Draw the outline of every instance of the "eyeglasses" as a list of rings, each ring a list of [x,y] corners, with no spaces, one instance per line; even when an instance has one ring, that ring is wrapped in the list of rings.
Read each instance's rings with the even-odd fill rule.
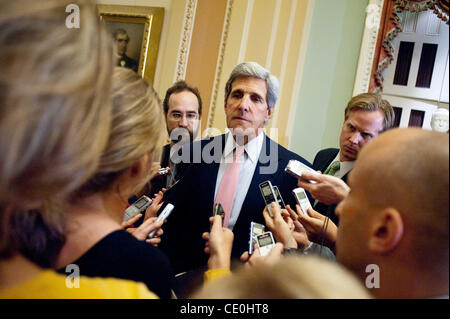
[[[123,42],[127,43],[130,41],[127,39],[116,39],[116,42]]]
[[[174,121],[179,121],[184,117],[185,117],[187,121],[193,121],[198,119],[198,114],[196,113],[186,113],[186,114],[179,112],[172,112],[168,114],[168,118]]]

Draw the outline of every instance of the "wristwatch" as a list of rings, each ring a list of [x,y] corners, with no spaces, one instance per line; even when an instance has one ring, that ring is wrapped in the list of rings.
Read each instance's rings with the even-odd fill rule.
[[[312,247],[313,243],[312,240],[309,245],[306,247],[302,249],[301,248],[301,252],[305,255],[309,254],[308,253],[308,250]]]

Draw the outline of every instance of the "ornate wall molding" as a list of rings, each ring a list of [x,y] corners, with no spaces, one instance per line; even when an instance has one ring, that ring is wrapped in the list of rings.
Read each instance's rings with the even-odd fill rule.
[[[370,0],[366,10],[367,14],[365,23],[365,27],[363,37],[355,82],[353,93],[353,96],[363,93],[368,92],[370,83],[373,61],[377,43],[378,34],[380,27],[380,21],[382,14],[383,5],[385,0]]]
[[[419,13],[425,11],[430,10],[439,17],[438,18],[447,23],[449,22],[449,0],[392,0],[392,6],[385,13],[386,22],[384,26],[384,30],[383,37],[379,43],[380,51],[377,61],[376,69],[371,80],[370,90],[376,92],[383,92],[384,72],[393,61],[394,59],[395,51],[392,44],[397,35],[402,32],[401,21],[400,14],[405,11],[415,12]]]
[[[220,45],[218,58],[216,68],[216,72],[214,80],[214,84],[213,89],[207,123],[207,128],[211,128],[213,127],[215,111],[216,110],[217,100],[220,84],[224,59],[230,24],[233,5],[234,0],[228,0],[227,5],[222,33],[221,41]]]
[[[195,16],[197,5],[197,0],[187,0],[186,7],[184,17],[183,28],[181,36],[179,49],[178,52],[177,64],[174,82],[179,80],[183,80],[185,79],[187,64],[192,36],[193,29],[195,20]]]

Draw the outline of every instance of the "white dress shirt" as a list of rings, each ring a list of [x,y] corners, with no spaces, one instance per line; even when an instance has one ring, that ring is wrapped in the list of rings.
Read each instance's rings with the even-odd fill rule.
[[[240,169],[240,174],[229,221],[228,228],[232,230],[238,218],[244,201],[251,183],[262,148],[265,137],[265,133],[263,132],[244,145],[244,154]],[[235,141],[231,133],[229,131],[226,135],[226,140],[223,154],[222,155],[216,182],[214,198],[216,198],[220,183],[228,165],[233,161],[233,152],[236,147]]]

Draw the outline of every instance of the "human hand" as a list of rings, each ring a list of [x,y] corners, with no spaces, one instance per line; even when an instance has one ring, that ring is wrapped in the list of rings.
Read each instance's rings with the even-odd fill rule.
[[[298,247],[297,243],[295,239],[292,235],[291,229],[286,221],[282,218],[280,206],[274,202],[270,204],[272,213],[274,217],[271,217],[267,206],[264,208],[263,214],[265,221],[266,225],[273,234],[274,238],[277,242],[281,242],[285,247],[290,248],[296,248]]]
[[[164,192],[167,190],[164,188],[156,194],[154,194],[154,196],[152,200],[152,204],[147,208],[145,214],[144,221],[152,217],[157,217],[157,213],[163,204],[164,204],[163,199]]]
[[[319,243],[323,238],[324,244],[330,248],[332,248],[337,238],[337,231],[338,227],[328,218],[327,226],[323,235],[322,234],[325,222],[327,217],[312,209],[313,208],[308,208],[307,214],[299,213],[298,216],[298,220],[303,226],[306,230],[309,239]],[[301,211],[300,205],[296,205],[297,212]]]
[[[350,190],[349,186],[345,182],[339,178],[329,175],[305,172],[302,174],[302,178],[298,179],[298,186],[304,189],[310,193],[313,198],[326,205],[337,204],[345,198],[348,194]],[[317,183],[310,183],[304,180],[314,181]]]
[[[309,239],[308,234],[306,230],[302,224],[298,221],[298,216],[296,212],[289,206],[291,205],[286,205],[287,212],[289,213],[293,221],[294,227],[293,231],[292,229],[292,234],[298,244],[298,246],[302,249],[308,247],[311,243]]]
[[[132,228],[130,228],[133,224],[137,222],[142,216],[142,214],[140,213],[138,214],[124,222],[122,222],[121,227],[125,230],[126,230],[131,233],[132,232],[136,229]]]
[[[157,217],[152,217],[143,222],[139,227],[133,229],[133,231],[129,231],[133,236],[139,240],[144,241],[151,244],[156,247],[161,241],[160,236],[162,236],[163,232],[161,228],[163,224],[166,221],[160,221],[156,222]],[[158,229],[153,238],[148,238],[148,236],[154,229]]]
[[[257,264],[264,263],[268,265],[271,265],[279,261],[282,257],[284,247],[282,243],[276,243],[267,256],[261,256],[259,249],[256,245],[252,255],[250,256],[247,251],[241,255],[240,260],[245,263],[245,267],[251,267]]]
[[[232,231],[227,228],[222,226],[222,217],[218,215],[210,218],[210,222],[212,223],[211,231],[202,234],[202,238],[206,241],[205,248],[204,252],[210,255],[208,261],[208,269],[225,269],[229,270],[231,262],[231,252],[233,244],[234,235]]]

